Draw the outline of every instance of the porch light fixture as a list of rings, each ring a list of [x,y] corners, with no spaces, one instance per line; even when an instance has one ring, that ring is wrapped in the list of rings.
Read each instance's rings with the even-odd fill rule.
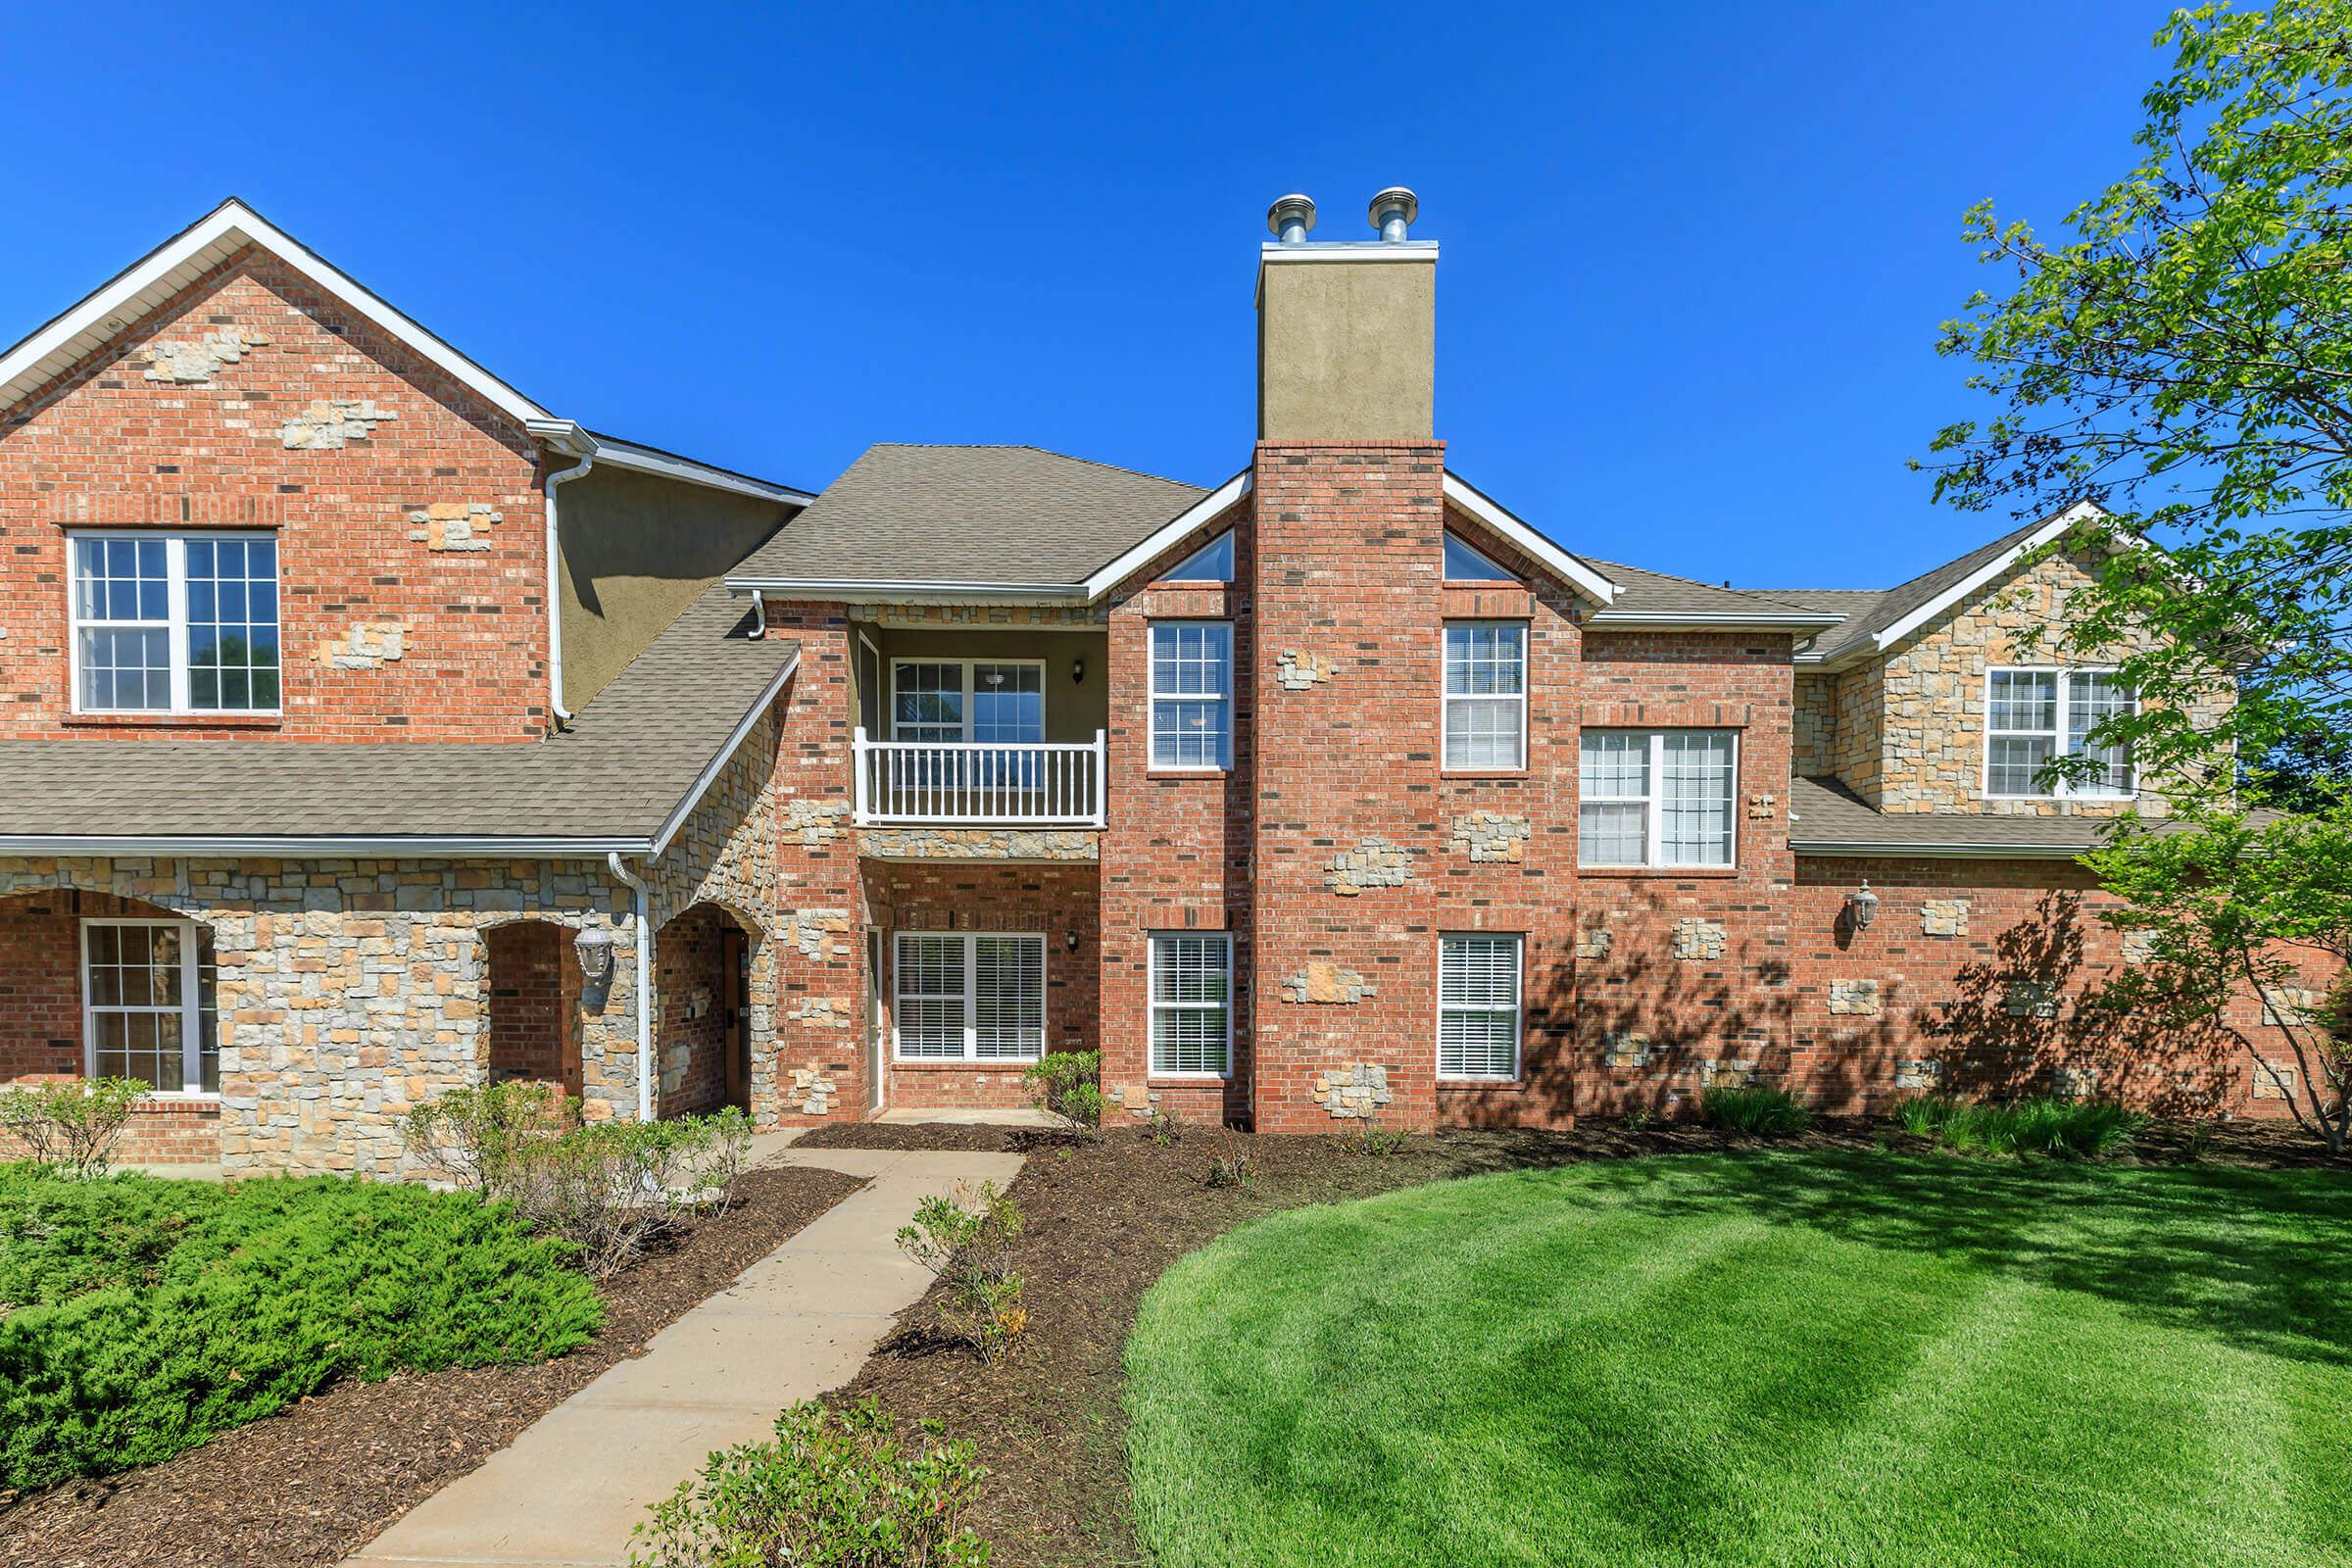
[[[1078,950],[1080,942],[1079,934],[1074,930],[1065,931],[1064,942],[1066,951],[1075,954]]]
[[[1866,929],[1873,923],[1879,910],[1881,900],[1880,896],[1872,890],[1865,877],[1858,891],[1846,896],[1846,907],[1856,929]]]
[[[1073,658],[1071,667],[1071,678],[1074,684],[1079,684],[1083,683],[1085,671],[1085,661],[1082,656]]]
[[[575,938],[575,953],[586,980],[592,984],[601,984],[610,978],[613,967],[615,938],[612,931],[604,927],[590,926],[581,929]]]

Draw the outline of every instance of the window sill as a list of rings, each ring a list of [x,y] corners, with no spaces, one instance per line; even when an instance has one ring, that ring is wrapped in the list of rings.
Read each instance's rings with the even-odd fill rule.
[[[141,1097],[133,1108],[133,1114],[157,1111],[217,1111],[221,1104],[220,1092],[184,1091],[151,1091]]]
[[[246,713],[226,712],[72,712],[61,716],[61,724],[72,727],[135,729],[189,728],[251,730],[275,730],[283,727],[284,713],[273,711]]]
[[[1525,779],[1531,776],[1530,770],[1524,767],[1518,768],[1484,769],[1441,767],[1439,776],[1444,779],[1480,780],[1510,779]]]
[[[929,1057],[902,1058],[894,1057],[890,1065],[897,1070],[932,1071],[1025,1070],[1035,1065],[1040,1058],[1034,1056],[1025,1058],[1007,1057],[986,1058],[939,1058]]]
[[[1440,1093],[1494,1090],[1522,1090],[1527,1086],[1523,1077],[1515,1076],[1508,1078],[1440,1078],[1436,1080],[1436,1088]]]
[[[1192,779],[1213,778],[1228,776],[1233,770],[1228,766],[1201,766],[1192,767],[1170,766],[1152,766],[1147,768],[1146,778]]]
[[[1697,879],[1716,880],[1736,878],[1743,872],[1741,866],[1694,866],[1673,867],[1632,866],[1589,866],[1580,864],[1575,872],[1579,877],[1598,879]]]
[[[1201,1087],[1231,1083],[1231,1074],[1149,1074],[1146,1081],[1147,1087]]]

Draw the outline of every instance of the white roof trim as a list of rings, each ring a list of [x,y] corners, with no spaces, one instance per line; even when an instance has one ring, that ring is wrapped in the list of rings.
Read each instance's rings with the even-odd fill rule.
[[[1545,565],[1601,608],[1613,603],[1618,587],[1592,567],[1561,548],[1449,470],[1444,474],[1443,496],[1526,554]]]
[[[2104,515],[2098,507],[2083,501],[2049,518],[2026,538],[1951,587],[1868,639],[1869,651],[1881,654],[1944,612],[1967,599],[2015,565],[2026,554],[2056,539],[2075,524]]]
[[[495,856],[545,858],[601,858],[610,853],[645,854],[650,844],[641,839],[413,835],[386,837],[336,836],[168,835],[9,835],[0,837],[0,855],[156,855],[181,857],[300,856],[376,858]]]
[[[651,843],[648,858],[660,857],[761,716],[765,713],[782,688],[797,670],[801,656],[797,649],[751,706],[718,752],[703,769]]]
[[[599,465],[673,478],[710,488],[804,508],[815,499],[813,493],[757,478],[652,448],[596,434],[570,420],[543,417],[526,421],[531,435],[570,457],[593,457]]]
[[[262,248],[518,421],[548,417],[545,410],[398,311],[233,198],[149,254],[0,358],[0,408],[12,404],[55,379],[207,270],[248,244]]]
[[[993,582],[926,581],[879,579],[808,579],[731,575],[722,580],[729,589],[778,596],[830,600],[848,603],[896,603],[913,598],[961,602],[987,601],[1083,603],[1088,597],[1086,584],[1016,584]]]
[[[1250,494],[1253,488],[1252,470],[1245,469],[1163,524],[1142,541],[1092,574],[1079,590],[1088,601],[1095,600]]]

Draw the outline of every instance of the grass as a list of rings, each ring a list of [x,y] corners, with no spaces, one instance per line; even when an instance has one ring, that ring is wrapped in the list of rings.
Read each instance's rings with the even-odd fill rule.
[[[2148,1118],[2112,1102],[2045,1098],[2004,1102],[1964,1101],[1943,1096],[1926,1096],[1903,1102],[1898,1115],[1907,1132],[1929,1139],[1951,1152],[2013,1155],[2034,1153],[2073,1159],[2100,1158],[2127,1149]]]
[[[2340,1173],[1975,1162],[1841,1152],[1650,1158],[1480,1177],[1270,1216],[1181,1260],[1147,1296],[1129,1348],[1130,1465],[1140,1531],[1160,1565],[1774,1565],[2341,1568],[2352,1556],[2352,1187]]]
[[[0,1164],[0,1487],[24,1488],[163,1460],[344,1378],[546,1358],[586,1342],[602,1310],[567,1243],[534,1237],[511,1210],[457,1194],[325,1178],[219,1184],[125,1175],[79,1182],[21,1165]]]

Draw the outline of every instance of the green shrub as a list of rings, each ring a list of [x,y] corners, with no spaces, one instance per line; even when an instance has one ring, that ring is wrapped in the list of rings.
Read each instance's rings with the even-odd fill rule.
[[[2064,1159],[2102,1158],[2129,1147],[2149,1118],[2111,1102],[2071,1100],[2049,1097],[2003,1102],[1967,1102],[1948,1096],[1925,1096],[1905,1102],[1896,1112],[1906,1132],[1931,1140],[1951,1152],[2008,1155],[2039,1154]]]
[[[22,1141],[36,1164],[78,1178],[105,1176],[125,1122],[150,1086],[136,1079],[102,1077],[23,1086],[0,1094],[0,1129]]]
[[[968,1442],[942,1443],[934,1423],[920,1426],[921,1442],[906,1443],[895,1435],[892,1420],[869,1400],[834,1415],[812,1402],[798,1404],[777,1417],[775,1441],[738,1446],[711,1453],[699,1476],[681,1485],[634,1533],[631,1568],[986,1568],[991,1549],[961,1521],[986,1477]]]
[[[1410,1145],[1410,1136],[1403,1131],[1382,1128],[1375,1119],[1368,1116],[1361,1121],[1356,1139],[1357,1151],[1368,1157],[1387,1158],[1404,1152]]]
[[[1710,1089],[1699,1100],[1699,1117],[1706,1125],[1722,1130],[1763,1137],[1787,1137],[1801,1134],[1813,1124],[1811,1112],[1792,1099],[1785,1090],[1767,1086]]]
[[[602,1307],[563,1241],[533,1236],[516,1214],[456,1194],[329,1178],[253,1180],[230,1185],[122,1175],[80,1182],[22,1164],[0,1166],[0,1487],[25,1488],[160,1461],[311,1394],[339,1378],[547,1358],[587,1341]]]
[[[1185,1129],[1183,1119],[1164,1108],[1155,1107],[1152,1110],[1148,1125],[1152,1140],[1156,1145],[1164,1147],[1181,1143]]]
[[[487,1198],[509,1201],[533,1225],[576,1244],[588,1274],[601,1279],[626,1266],[653,1240],[698,1209],[726,1206],[733,1182],[748,1162],[751,1123],[741,1110],[645,1123],[622,1121],[580,1123],[577,1101],[563,1102],[548,1085],[519,1082],[457,1088],[412,1109],[403,1126],[408,1149],[439,1173]]]
[[[985,1182],[975,1191],[959,1183],[951,1197],[929,1197],[919,1204],[912,1222],[897,1232],[898,1245],[913,1258],[939,1276],[949,1297],[938,1315],[941,1327],[993,1362],[1002,1358],[1026,1329],[1026,1313],[1021,1301],[1024,1279],[1011,1267],[1010,1249],[1025,1225],[1019,1203],[1001,1193],[994,1182]]]
[[[1204,1184],[1211,1189],[1236,1189],[1248,1187],[1254,1182],[1254,1173],[1248,1155],[1233,1154],[1213,1156],[1204,1176]]]
[[[1100,1086],[1101,1054],[1098,1051],[1047,1053],[1023,1072],[1023,1080],[1031,1087],[1033,1104],[1085,1128],[1099,1129],[1104,1104]]]

